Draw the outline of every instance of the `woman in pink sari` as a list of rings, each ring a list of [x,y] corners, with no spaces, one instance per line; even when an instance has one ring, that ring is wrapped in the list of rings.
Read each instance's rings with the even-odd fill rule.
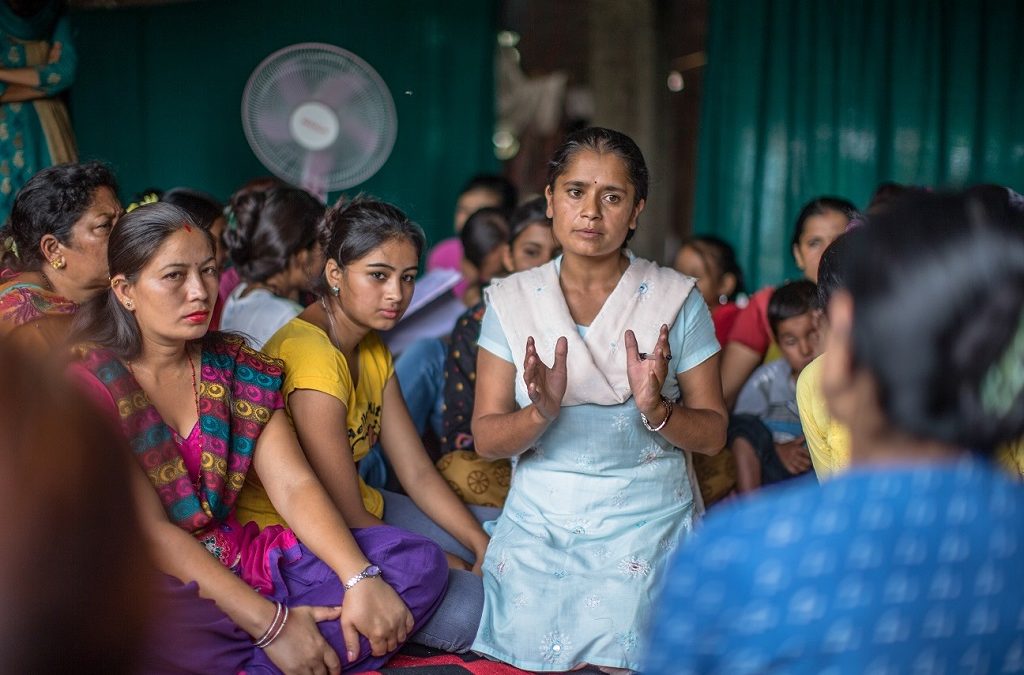
[[[206,331],[217,292],[217,270],[211,236],[175,206],[159,203],[141,207],[124,217],[111,234],[109,250],[110,287],[76,316],[76,336],[89,341],[73,373],[119,421],[138,463],[131,489],[154,562],[167,575],[165,623],[147,656],[151,669],[208,672],[328,672],[380,666],[432,614],[445,590],[447,567],[441,550],[426,539],[384,527],[351,532],[311,470],[281,409],[281,363],[245,346],[241,338]],[[235,503],[249,469],[259,470],[272,501],[292,526],[260,528],[251,522],[243,526],[235,516]]]

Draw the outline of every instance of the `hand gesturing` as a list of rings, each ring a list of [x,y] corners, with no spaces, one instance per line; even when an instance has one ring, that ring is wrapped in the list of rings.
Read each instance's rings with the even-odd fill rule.
[[[558,417],[567,384],[566,358],[567,352],[567,339],[561,336],[556,343],[554,363],[550,369],[543,363],[537,353],[533,336],[527,338],[523,376],[529,397],[537,410],[546,420],[552,421]]]
[[[627,364],[627,378],[637,407],[643,414],[651,414],[660,406],[662,388],[667,377],[669,361],[671,357],[668,342],[669,327],[663,324],[653,352],[641,356],[635,335],[632,330],[627,330],[624,335]]]

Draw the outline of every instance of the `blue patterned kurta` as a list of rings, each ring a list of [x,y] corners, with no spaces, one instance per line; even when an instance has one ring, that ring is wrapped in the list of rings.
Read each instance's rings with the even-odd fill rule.
[[[748,502],[711,514],[698,534],[687,542],[671,565],[655,616],[644,674],[661,675],[773,673],[1023,673],[1024,664],[1024,487],[979,460],[965,459],[957,463],[915,467],[857,468],[820,486],[810,477],[768,490]]]
[[[684,456],[660,435],[644,429],[632,398],[617,406],[582,405],[565,407],[534,448],[519,457],[504,510],[496,523],[484,563],[485,607],[474,650],[531,671],[565,671],[580,663],[638,669],[643,632],[670,553],[692,527],[694,505]],[[708,311],[697,289],[690,293],[670,334],[670,373],[685,372],[719,350]],[[494,313],[489,310],[482,328],[480,347],[511,361],[511,354]],[[669,376],[663,393],[674,400],[679,395],[678,382]]]

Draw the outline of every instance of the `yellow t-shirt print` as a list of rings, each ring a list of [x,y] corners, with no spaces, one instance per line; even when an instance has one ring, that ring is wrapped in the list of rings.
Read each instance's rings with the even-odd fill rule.
[[[264,352],[283,361],[285,374],[282,390],[287,410],[289,394],[297,389],[317,390],[336,398],[346,405],[346,434],[356,462],[364,458],[376,443],[380,435],[384,388],[394,373],[393,361],[389,350],[376,333],[369,332],[358,345],[359,378],[354,387],[347,362],[322,329],[300,318],[295,318],[280,329],[264,346]],[[237,515],[241,523],[255,521],[261,528],[273,524],[286,524],[273,507],[252,470],[238,501]],[[383,514],[383,497],[378,491],[368,486],[359,478],[360,493],[367,511],[380,519]]]

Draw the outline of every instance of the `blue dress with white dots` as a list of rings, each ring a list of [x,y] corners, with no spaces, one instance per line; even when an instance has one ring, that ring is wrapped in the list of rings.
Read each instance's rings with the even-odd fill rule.
[[[939,466],[858,468],[819,486],[810,477],[768,490],[752,501],[714,513],[674,559],[654,619],[644,674],[659,675],[774,673],[1024,673],[1024,488],[980,460],[966,459]]]

